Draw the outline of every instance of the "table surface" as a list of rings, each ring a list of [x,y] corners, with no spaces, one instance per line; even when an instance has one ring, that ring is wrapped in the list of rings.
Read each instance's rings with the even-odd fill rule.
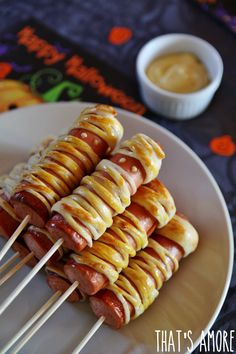
[[[224,62],[224,72],[222,84],[209,108],[196,119],[184,122],[174,122],[153,114],[148,117],[170,130],[187,143],[200,157],[206,164],[216,179],[223,193],[230,212],[234,231],[236,230],[236,154],[229,156],[222,156],[222,144],[226,141],[218,140],[219,145],[214,154],[210,147],[210,143],[214,138],[228,136],[227,144],[232,144],[229,139],[236,141],[236,129],[235,114],[236,102],[235,98],[236,84],[236,35],[231,32],[200,9],[197,5],[185,0],[142,0],[136,1],[122,0],[116,1],[94,0],[62,0],[58,1],[46,0],[37,1],[29,0],[8,0],[0,2],[0,33],[5,31],[6,27],[14,25],[19,21],[28,19],[33,16],[47,26],[80,46],[135,80],[135,59],[140,48],[150,39],[161,33],[186,33],[198,36],[210,42],[220,53]],[[230,288],[226,300],[218,318],[213,327],[214,330],[236,330],[236,267],[234,264],[234,270]],[[109,42],[108,35],[113,27],[125,27],[131,30],[132,38],[123,45],[115,45]],[[228,146],[223,145],[224,153]],[[198,348],[193,353],[199,353]]]

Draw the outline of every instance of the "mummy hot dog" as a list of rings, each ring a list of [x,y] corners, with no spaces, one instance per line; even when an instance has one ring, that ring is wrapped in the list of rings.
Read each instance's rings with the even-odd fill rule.
[[[22,174],[30,168],[33,164],[37,163],[40,159],[45,148],[47,148],[54,138],[52,137],[47,137],[35,148],[31,151],[28,162],[18,164],[11,170],[9,174],[2,175],[0,178],[0,235],[6,239],[10,238],[13,233],[20,223],[20,219],[16,215],[15,211],[10,203],[10,197],[15,187],[20,180]],[[22,238],[17,239],[19,240],[13,243],[12,248],[14,251],[19,253],[19,257],[22,258],[26,257],[30,252],[24,242]],[[37,262],[36,258],[32,257],[27,263],[29,266],[33,267]]]
[[[12,206],[9,201],[10,196],[15,186],[19,181],[21,174],[29,168],[31,162],[35,162],[40,159],[43,147],[45,149],[53,138],[47,138],[37,147],[34,150],[31,154],[29,159],[27,163],[19,163],[12,169],[8,175],[1,176],[0,181],[0,235],[6,239],[10,238],[13,233],[20,223],[20,220],[17,216]],[[14,252],[18,252],[20,258],[26,257],[30,252],[22,239],[22,237],[13,243],[12,248]],[[36,258],[32,257],[27,263],[30,267],[34,267],[37,262]]]
[[[156,227],[161,228],[167,224],[174,215],[176,210],[174,202],[169,192],[161,182],[156,179],[144,186],[141,186],[137,192],[132,198],[132,202],[123,214],[114,217],[112,226],[104,233],[100,239],[94,242],[91,248],[87,247],[80,255],[75,254],[69,255],[72,259],[68,261],[64,268],[67,276],[71,282],[78,280],[80,289],[89,295],[93,295],[110,283],[114,283],[117,279],[121,270],[128,267],[129,257],[134,257],[136,252],[147,246],[148,238]]]
[[[90,304],[95,315],[99,317],[104,316],[107,324],[117,329],[123,326],[143,313],[153,302],[158,295],[159,290],[162,286],[164,281],[167,281],[178,268],[180,259],[187,256],[196,249],[198,242],[198,234],[190,222],[180,215],[175,215],[173,219],[163,228],[155,232],[155,235],[149,238],[148,246],[131,259],[128,266],[120,275],[116,282],[107,286],[107,288],[100,291],[97,294],[90,297]]]
[[[108,149],[112,150],[123,135],[123,129],[119,122],[115,119],[116,112],[111,106],[98,105],[94,107],[85,109],[81,114],[80,118],[75,122],[73,128],[68,135],[57,139],[47,138],[32,153],[28,162],[17,165],[9,175],[2,177],[0,183],[4,185],[0,197],[0,234],[8,239],[20,223],[20,218],[27,210],[31,212],[31,222],[38,216],[42,222],[42,211],[46,215],[45,209],[39,199],[36,203],[36,197],[42,197],[40,193],[45,196],[46,189],[50,192],[50,183],[52,183],[51,193],[57,194],[55,188],[64,183],[66,189],[69,185],[67,178],[71,177],[74,183],[78,177],[77,185],[79,182],[80,178],[96,164]],[[22,239],[14,245],[14,248],[23,251]],[[59,175],[64,172],[65,176],[65,181],[59,181]],[[46,230],[37,230],[39,235],[48,234]],[[31,228],[27,231],[27,235],[34,234]],[[14,194],[14,191],[22,188],[22,190]],[[56,256],[60,249],[54,254]],[[15,195],[10,199],[11,194]],[[29,187],[32,194],[29,193]],[[20,241],[21,245],[17,245]]]
[[[98,291],[108,283],[108,278],[112,283],[118,278],[119,272],[128,265],[129,257],[134,255],[141,248],[146,246],[147,242],[147,238],[153,231],[156,226],[163,227],[174,215],[175,211],[175,207],[173,199],[168,191],[162,183],[156,179],[144,186],[141,186],[137,192],[132,198],[132,202],[125,212],[119,216],[114,217],[113,224],[98,241],[95,241],[92,248],[88,248],[82,252],[80,256],[75,254],[71,257],[79,263],[68,261],[65,267],[66,273],[63,272],[63,262],[51,263],[61,258],[60,254],[52,257],[46,268],[51,273],[47,277],[48,285],[55,291],[59,290],[63,292],[70,286],[68,279],[72,282],[79,280],[79,289],[90,295]],[[36,257],[40,259],[47,251],[51,246],[50,236],[44,230],[31,226],[23,237],[32,252],[33,249]],[[68,301],[75,302],[79,301],[80,297],[75,291]]]
[[[33,226],[29,228],[23,237],[30,250],[33,251],[37,258],[41,259],[53,244],[53,239],[63,237],[65,241],[65,246],[76,251],[80,250],[86,246],[86,242],[75,230],[81,229],[79,218],[82,218],[82,227],[86,232],[86,226],[83,221],[90,218],[92,224],[91,227],[99,221],[99,215],[104,215],[100,210],[104,209],[110,213],[109,223],[112,222],[111,217],[114,210],[109,209],[109,200],[115,199],[115,194],[118,195],[116,198],[119,203],[119,183],[121,184],[121,190],[120,195],[127,195],[127,201],[121,209],[115,209],[116,212],[122,211],[126,205],[130,203],[130,194],[136,191],[137,186],[140,184],[143,178],[140,174],[137,165],[141,170],[142,166],[138,160],[130,156],[125,157],[119,153],[115,153],[114,160],[118,165],[113,164],[118,170],[114,172],[110,169],[109,160],[101,161],[102,168],[97,167],[98,172],[94,173],[94,180],[100,182],[101,178],[104,184],[100,189],[100,196],[97,195],[98,183],[93,189],[91,184],[86,184],[89,179],[91,183],[91,177],[85,177],[80,184],[84,187],[79,187],[72,196],[64,198],[53,207],[53,210],[57,210],[61,213],[56,214],[46,225],[50,233],[43,231],[42,233],[39,228]],[[149,152],[149,157],[145,163],[150,165],[146,169],[149,180],[158,173],[160,164],[160,158],[156,155],[161,151],[158,145],[148,138],[142,135],[137,135],[133,140],[137,147],[142,144],[145,151],[145,141],[147,146],[145,153]],[[132,177],[137,184],[130,190],[127,180],[133,185],[134,183]],[[57,251],[54,256],[54,261],[61,259]],[[117,184],[111,183],[110,176],[117,179]],[[128,171],[136,166],[135,168],[129,178]],[[153,167],[155,159],[159,162]],[[95,195],[92,194],[93,191],[97,191]],[[143,189],[143,195],[145,195],[145,189]],[[106,162],[108,167],[104,167]],[[110,170],[110,175],[106,176]],[[161,185],[159,185],[158,189],[161,189]],[[85,204],[88,200],[90,204]],[[102,234],[105,227],[101,230]],[[111,191],[108,190],[111,185]],[[162,209],[162,215],[164,212],[162,207]],[[103,201],[106,196],[106,201]],[[75,224],[78,220],[78,225]],[[123,170],[125,167],[127,171]],[[74,232],[72,227],[75,228]]]
[[[18,226],[20,222],[20,220],[17,216],[9,200],[12,193],[15,187],[19,181],[22,174],[27,170],[30,165],[31,161],[35,162],[39,160],[41,156],[42,150],[42,146],[47,147],[49,142],[53,139],[48,140],[47,138],[47,142],[43,141],[34,151],[30,156],[27,163],[19,163],[11,170],[9,174],[2,175],[0,178],[0,235],[6,238],[9,238]]]
[[[44,152],[39,162],[33,165],[22,177],[21,181],[15,188],[15,192],[11,199],[12,204],[18,217],[21,219],[28,215],[30,216],[30,223],[39,227],[43,227],[50,215],[51,206],[62,197],[71,193],[74,188],[78,185],[82,177],[93,170],[96,165],[108,150],[113,150],[117,143],[121,138],[123,134],[123,128],[116,118],[116,112],[112,107],[103,105],[97,105],[94,107],[85,109],[80,116],[75,122],[69,133],[54,140]]]
[[[59,273],[48,275],[48,284],[54,291],[59,290],[63,291],[69,286],[65,276],[72,282],[79,280],[79,289],[90,295],[95,293],[99,290],[107,285],[108,281],[114,282],[119,276],[119,272],[128,265],[129,257],[134,255],[141,248],[146,246],[147,242],[147,237],[152,233],[156,226],[163,227],[173,216],[175,212],[175,207],[173,199],[168,191],[162,183],[156,179],[145,186],[141,186],[135,195],[133,196],[131,205],[119,216],[114,217],[112,227],[106,231],[104,235],[99,240],[94,242],[93,247],[85,249],[80,256],[75,254],[71,256],[75,261],[69,260],[65,266],[65,274],[61,275],[62,270],[60,265]],[[46,231],[31,225],[23,237],[31,251],[33,251],[37,258],[41,259],[52,245],[50,237]],[[50,268],[52,263],[61,258],[63,254],[58,252],[51,257],[49,264],[46,268]],[[57,262],[57,265],[62,263]],[[75,296],[73,296],[75,302]]]
[[[102,160],[97,166],[95,171],[91,176],[87,176],[82,179],[81,184],[70,196],[63,198],[53,206],[52,211],[57,213],[49,220],[46,226],[54,239],[63,238],[65,246],[70,249],[79,252],[84,249],[86,245],[92,246],[93,240],[97,239],[105,232],[106,228],[112,226],[112,218],[116,215],[122,213],[130,203],[130,198],[141,184],[145,184],[149,182],[157,176],[161,166],[161,162],[165,155],[160,146],[150,138],[142,134],[138,134],[121,144],[120,148],[115,152],[109,160]]]

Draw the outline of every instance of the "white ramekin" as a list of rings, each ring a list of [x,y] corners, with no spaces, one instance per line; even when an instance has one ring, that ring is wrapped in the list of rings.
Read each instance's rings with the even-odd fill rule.
[[[204,111],[212,99],[221,82],[223,71],[223,62],[217,50],[210,44],[206,41],[195,36],[183,34],[167,34],[155,38],[148,42],[140,51],[137,57],[136,67],[142,98],[149,108],[155,112],[167,117],[175,119],[189,119],[198,115]],[[150,81],[146,74],[147,67],[152,60],[158,56],[176,52],[189,52],[193,53],[203,62],[207,69],[211,80],[208,86],[198,91],[187,94],[181,94],[169,92],[158,87]]]

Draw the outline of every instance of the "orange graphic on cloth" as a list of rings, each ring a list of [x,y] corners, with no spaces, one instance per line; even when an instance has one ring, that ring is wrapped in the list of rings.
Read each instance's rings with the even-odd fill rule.
[[[117,45],[121,45],[129,41],[132,36],[132,30],[126,27],[113,27],[110,32],[108,38],[109,42],[112,44]]]
[[[231,136],[229,135],[224,135],[222,136],[213,138],[210,142],[210,149],[216,154],[222,156],[232,156],[236,151],[236,145],[233,141]]]
[[[86,66],[83,62],[83,58],[77,55],[73,55],[66,63],[66,74],[71,76],[77,79],[83,83],[87,84],[96,89],[97,93],[101,95],[110,99],[114,105],[116,104],[123,108],[131,111],[138,114],[142,115],[146,112],[146,107],[142,104],[136,101],[131,97],[125,94],[125,92],[110,85],[106,83],[105,79],[99,71],[94,67],[90,67]]]
[[[18,44],[24,45],[27,48],[28,52],[35,52],[37,58],[41,58],[44,59],[44,63],[47,65],[51,65],[56,63],[64,59],[65,58],[65,54],[58,51],[56,47],[50,44],[45,40],[42,39],[35,34],[35,29],[29,26],[27,26],[18,32]]]
[[[31,91],[28,85],[22,83],[14,80],[1,80],[0,83],[0,112],[2,112],[20,107],[32,105],[43,102],[44,101],[33,93]]]
[[[6,62],[0,62],[0,79],[4,79],[12,70],[12,68],[11,64],[10,64]]]

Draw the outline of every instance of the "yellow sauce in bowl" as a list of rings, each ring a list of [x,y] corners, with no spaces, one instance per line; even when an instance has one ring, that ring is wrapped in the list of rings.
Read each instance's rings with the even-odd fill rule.
[[[209,74],[203,63],[199,59],[198,57],[191,53],[180,52],[182,53],[173,53],[164,55],[156,58],[151,62],[147,68],[146,73],[149,79],[157,86],[163,89],[171,92],[180,93],[189,93],[197,91],[207,86],[210,82]]]

